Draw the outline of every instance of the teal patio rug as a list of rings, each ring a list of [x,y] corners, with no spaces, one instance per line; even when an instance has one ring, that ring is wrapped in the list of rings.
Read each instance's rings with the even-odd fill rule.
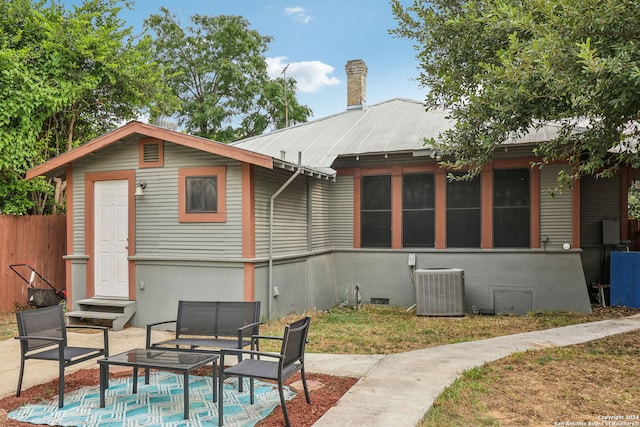
[[[198,426],[218,426],[218,405],[212,401],[212,377],[190,376],[189,386],[190,406],[190,420],[184,420],[183,401],[183,376],[166,372],[151,372],[150,385],[145,385],[143,376],[139,377],[137,394],[131,394],[132,389],[131,378],[111,379],[106,394],[106,408],[99,408],[99,386],[86,387],[66,394],[64,408],[58,409],[57,398],[43,403],[26,405],[10,412],[7,418],[28,423],[55,426],[118,427],[149,426],[185,427]],[[280,402],[277,385],[255,380],[255,403],[250,405],[249,386],[248,379],[245,379],[244,392],[238,393],[236,379],[231,379],[224,383],[224,426],[253,426],[272,412]],[[296,395],[292,390],[285,386],[285,397],[288,401]]]

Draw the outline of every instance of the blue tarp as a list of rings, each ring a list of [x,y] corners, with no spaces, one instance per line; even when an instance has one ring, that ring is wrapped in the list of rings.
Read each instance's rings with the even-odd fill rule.
[[[610,252],[610,306],[624,306],[636,308],[640,308],[640,252]]]

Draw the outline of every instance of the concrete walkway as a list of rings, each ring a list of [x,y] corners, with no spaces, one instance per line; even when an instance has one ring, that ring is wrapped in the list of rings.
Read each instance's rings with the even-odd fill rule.
[[[443,346],[390,355],[341,355],[308,353],[306,357],[307,371],[332,375],[358,377],[359,381],[347,392],[335,407],[330,409],[314,426],[319,427],[372,426],[415,426],[431,406],[437,396],[465,370],[509,355],[519,351],[571,345],[640,329],[640,314],[626,318],[581,324],[558,328]],[[0,341],[0,398],[15,393],[19,369],[19,344],[17,340]],[[110,332],[110,353],[114,354],[136,347],[144,347],[145,330],[141,328],[128,328],[122,331]],[[56,363],[33,361],[27,361],[23,389],[57,377]],[[99,345],[101,334],[87,334],[69,333],[70,345]],[[89,367],[97,367],[95,360],[71,367],[67,372]]]

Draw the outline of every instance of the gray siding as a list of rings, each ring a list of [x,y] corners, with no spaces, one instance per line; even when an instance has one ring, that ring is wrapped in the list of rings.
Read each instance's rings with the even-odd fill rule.
[[[306,254],[308,250],[308,229],[307,176],[301,175],[294,179],[276,198],[274,204],[273,231],[273,256],[292,254]],[[256,257],[268,257],[269,245],[270,199],[286,182],[293,173],[276,169],[272,170],[256,167],[255,172],[255,212],[256,234]]]
[[[620,178],[618,175],[612,178],[603,178],[597,179],[590,177],[582,178],[580,186],[581,198],[580,230],[582,247],[595,246],[602,246],[602,220],[609,219],[620,220]]]
[[[609,283],[609,259],[608,252],[602,245],[602,220],[609,219],[620,221],[620,177],[616,176],[612,178],[597,179],[592,177],[585,177],[581,179],[580,190],[581,195],[580,216],[580,236],[582,252],[582,261],[585,277],[587,283]]]
[[[183,258],[212,259],[242,257],[241,189],[241,167],[239,162],[170,143],[164,145],[165,167],[138,169],[138,148],[137,141],[125,144],[116,144],[112,148],[99,153],[89,161],[77,162],[74,166],[73,188],[74,200],[73,220],[74,224],[74,254],[81,254],[85,252],[84,241],[84,189],[86,173],[120,170],[136,170],[136,182],[147,181],[145,196],[136,198],[136,256],[157,256]],[[226,165],[226,223],[178,223],[178,171],[180,167]]]
[[[136,140],[135,142],[114,144],[97,153],[83,158],[75,162],[72,169],[73,179],[73,254],[84,254],[86,249],[85,246],[85,226],[84,222],[85,210],[85,196],[84,192],[85,184],[85,173],[105,172],[117,170],[128,170],[137,169],[138,165],[138,145]]]
[[[72,238],[73,248],[67,248],[68,254],[85,254],[85,240],[84,233],[85,229],[84,224],[85,209],[84,202],[84,173],[80,172],[76,166],[72,171],[72,188],[69,190],[72,191],[73,208],[72,215]]]
[[[311,250],[319,250],[330,249],[331,245],[331,231],[330,190],[330,182],[325,180],[309,179],[309,190],[311,202],[311,225],[312,229],[311,236]]]
[[[540,227],[541,247],[544,249],[561,249],[564,243],[572,243],[572,189],[566,189],[553,195],[549,193],[549,189],[555,188],[557,184],[557,175],[562,170],[562,166],[556,165],[545,166],[541,171],[540,176]],[[546,235],[549,241],[545,244],[542,240]]]
[[[144,196],[136,199],[136,255],[152,255],[186,257],[203,259],[242,257],[242,219],[241,214],[242,198],[241,166],[239,162],[166,142],[164,148],[165,164],[163,168],[147,168],[137,171],[137,181],[146,181],[148,186]],[[178,172],[181,167],[218,166],[226,165],[226,223],[178,223]]]
[[[333,248],[353,248],[354,244],[354,182],[353,177],[347,176],[339,176],[332,185],[331,194],[331,240]]]

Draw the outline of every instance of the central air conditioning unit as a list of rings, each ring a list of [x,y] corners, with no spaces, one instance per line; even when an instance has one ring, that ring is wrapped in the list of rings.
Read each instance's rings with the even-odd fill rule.
[[[465,312],[464,307],[464,270],[456,268],[431,268],[429,269],[419,269],[415,271],[416,299],[416,314],[424,316],[464,316]]]

